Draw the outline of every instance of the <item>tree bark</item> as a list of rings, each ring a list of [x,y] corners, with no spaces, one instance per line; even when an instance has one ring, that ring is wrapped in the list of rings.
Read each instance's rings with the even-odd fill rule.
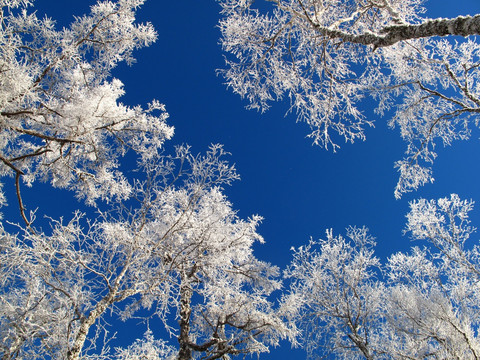
[[[372,45],[376,48],[390,46],[401,41],[438,36],[456,35],[465,37],[472,35],[480,35],[480,14],[473,16],[461,16],[451,19],[436,19],[428,20],[420,24],[410,24],[389,26],[382,29],[381,34],[377,34],[369,32],[359,35],[353,35],[343,31],[321,26],[317,24],[313,24],[316,30],[323,35],[332,38],[338,38],[347,42],[365,45],[367,46]]]
[[[67,360],[78,360],[86,340],[90,328],[95,322],[103,313],[107,309],[110,304],[108,299],[104,298],[99,303],[95,308],[95,309],[90,312],[89,316],[82,321],[74,343],[72,347],[67,354]]]
[[[191,303],[192,291],[187,279],[183,279],[180,290],[180,319],[179,323],[180,327],[180,333],[178,338],[179,346],[178,360],[192,360],[192,351],[190,347],[190,340],[189,336],[190,330]]]

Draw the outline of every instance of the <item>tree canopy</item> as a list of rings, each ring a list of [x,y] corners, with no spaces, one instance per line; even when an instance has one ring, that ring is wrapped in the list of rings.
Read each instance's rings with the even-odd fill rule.
[[[405,232],[415,243],[408,251],[396,251],[384,260],[375,254],[375,246],[390,239],[374,239],[375,230],[360,226],[348,227],[344,236],[329,228],[325,238],[291,248],[291,262],[284,269],[256,256],[255,251],[265,241],[260,233],[261,215],[241,216],[227,196],[231,185],[240,178],[223,145],[215,144],[197,155],[188,145],[169,146],[174,132],[164,105],[155,99],[141,106],[121,103],[125,85],[113,75],[120,65],[133,63],[135,50],[152,45],[158,36],[152,24],[135,19],[145,0],[97,1],[88,12],[60,30],[51,18],[39,16],[30,0],[0,0],[0,124],[0,174],[5,185],[0,194],[1,205],[13,205],[0,220],[0,358],[5,359],[95,359],[150,360],[228,359],[262,355],[279,346],[301,347],[308,358],[389,359],[479,359],[480,252],[470,217],[475,202],[456,195],[410,201]],[[364,107],[374,101],[377,116],[387,117],[406,143],[405,157],[394,164],[401,174],[394,195],[398,198],[433,180],[431,167],[438,142],[449,145],[456,139],[469,139],[476,125],[480,101],[478,86],[480,15],[440,19],[425,19],[422,0],[217,0],[221,7],[219,27],[227,67],[220,71],[230,88],[248,100],[250,109],[268,110],[271,102],[287,98],[292,111],[310,126],[313,143],[338,152],[340,141],[365,140],[365,129],[375,123],[365,115]],[[76,211],[55,217],[36,218],[44,207],[39,196],[24,197],[24,187],[38,187],[41,181],[53,188],[70,190]],[[134,341],[112,345],[118,323],[135,319]]]
[[[449,145],[455,140],[469,138],[472,128],[477,126],[476,116],[479,111],[480,97],[478,90],[479,44],[470,35],[480,35],[480,16],[461,16],[451,19],[428,19],[422,17],[423,9],[421,0],[357,0],[349,1],[327,0],[279,0],[265,1],[259,6],[257,1],[227,0],[221,2],[224,18],[220,23],[223,49],[228,53],[226,69],[222,71],[228,85],[235,92],[248,99],[251,108],[266,110],[272,101],[288,97],[293,111],[297,113],[298,119],[307,123],[311,130],[310,136],[315,144],[336,150],[342,137],[347,143],[365,139],[365,128],[373,125],[373,120],[364,115],[365,98],[371,97],[377,101],[376,113],[381,116],[389,115],[391,127],[398,127],[406,146],[405,156],[395,164],[400,174],[395,193],[396,198],[433,180],[431,165],[436,156],[435,147],[439,142]],[[453,41],[442,37],[454,35],[467,37]],[[270,7],[262,7],[263,3],[270,3]]]

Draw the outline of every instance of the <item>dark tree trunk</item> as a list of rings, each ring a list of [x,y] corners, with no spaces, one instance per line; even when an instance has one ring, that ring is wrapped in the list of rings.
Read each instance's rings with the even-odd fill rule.
[[[178,360],[192,360],[192,351],[190,345],[190,340],[189,336],[190,330],[191,303],[192,291],[189,284],[187,279],[183,279],[182,284],[180,290],[180,319],[179,323],[180,329],[180,333],[178,338],[179,346]]]

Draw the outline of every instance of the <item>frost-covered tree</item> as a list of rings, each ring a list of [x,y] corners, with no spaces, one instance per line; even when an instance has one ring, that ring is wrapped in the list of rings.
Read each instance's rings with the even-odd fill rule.
[[[285,272],[285,277],[291,280],[290,293],[284,297],[282,309],[292,325],[300,330],[299,342],[311,357],[318,354],[319,349],[326,354],[334,354],[343,359],[373,359],[376,351],[377,331],[384,319],[379,314],[383,311],[385,286],[376,278],[380,268],[380,260],[373,256],[374,239],[369,235],[367,228],[350,228],[347,233],[347,238],[340,236],[334,236],[331,230],[327,231],[327,239],[318,241],[311,240],[309,244],[294,250],[293,261]]]
[[[415,241],[428,241],[423,247],[413,247],[409,253],[400,252],[391,256],[386,265],[381,266],[378,259],[373,256],[373,241],[365,229],[349,229],[348,239],[341,236],[334,237],[330,230],[325,241],[311,241],[308,245],[294,250],[294,259],[284,275],[293,282],[289,291],[283,299],[283,312],[301,332],[300,343],[311,357],[329,354],[344,359],[478,359],[480,355],[480,338],[478,331],[480,324],[480,246],[466,243],[475,229],[469,224],[468,213],[472,210],[473,202],[461,200],[456,194],[449,197],[430,201],[422,199],[411,203],[411,210],[408,215],[407,230]]]
[[[433,180],[430,166],[436,156],[435,147],[439,142],[448,145],[456,139],[468,139],[472,128],[478,125],[477,115],[480,111],[479,72],[480,46],[475,36],[480,34],[480,15],[443,19],[424,19],[423,0],[220,0],[224,17],[220,22],[222,46],[227,53],[227,67],[222,73],[233,91],[248,99],[250,108],[266,110],[270,102],[287,97],[300,121],[304,121],[312,128],[310,136],[315,144],[336,149],[341,138],[348,142],[365,138],[364,129],[374,123],[362,112],[365,96],[370,95],[378,101],[376,113],[392,115],[390,127],[398,127],[407,147],[404,158],[396,163],[400,176],[395,192],[396,198]]]
[[[20,209],[25,221],[31,223],[25,213],[20,191],[21,180],[30,186],[37,179],[50,182],[54,187],[74,189],[78,196],[92,203],[97,199],[119,198],[124,199],[130,195],[132,188],[118,169],[118,158],[132,148],[142,162],[149,161],[160,149],[164,141],[172,136],[174,130],[165,123],[167,116],[163,105],[154,100],[145,110],[139,106],[130,107],[118,102],[124,92],[122,82],[111,77],[111,70],[120,62],[133,63],[132,51],[137,48],[150,45],[157,37],[151,24],[135,24],[135,10],[145,1],[141,0],[100,1],[92,7],[90,14],[78,18],[68,27],[57,31],[54,21],[48,18],[40,19],[30,9],[31,1],[1,0],[0,5],[0,127],[0,176],[14,176]]]
[[[480,248],[477,241],[473,244],[468,241],[475,230],[470,224],[468,213],[473,209],[473,202],[460,199],[456,194],[436,201],[419,200],[411,203],[411,210],[407,217],[407,229],[415,240],[428,240],[429,247],[414,247],[409,254],[398,253],[390,257],[387,266],[388,281],[392,284],[389,301],[388,318],[397,341],[390,344],[390,351],[399,358],[407,358],[407,355],[416,358],[459,359],[478,359],[480,355],[480,337],[478,331],[480,324],[479,310],[480,306]]]
[[[121,60],[131,64],[133,50],[150,44],[157,38],[152,25],[135,23],[135,12],[144,0],[97,1],[88,15],[76,18],[69,27],[57,31],[52,19],[38,19],[29,0],[0,0],[0,176],[15,178],[16,196],[24,223],[12,231],[12,222],[0,222],[0,359],[192,359],[200,356],[205,359],[226,359],[232,356],[264,352],[290,334],[272,302],[271,293],[280,288],[277,268],[254,257],[252,247],[255,242],[264,242],[256,230],[261,218],[240,219],[223,193],[223,188],[238,178],[235,168],[224,160],[225,152],[221,145],[213,145],[205,155],[194,156],[187,146],[178,147],[174,155],[164,154],[163,143],[173,135],[173,129],[166,124],[167,115],[163,106],[155,100],[146,108],[125,106],[118,100],[123,94],[122,82],[111,77],[111,71]],[[21,193],[21,182],[31,185],[37,180],[48,182],[54,187],[69,188],[90,204],[106,199],[96,208],[98,215],[80,212],[34,224],[24,208]],[[137,326],[144,337],[123,348],[111,349],[112,327],[119,320],[133,319],[145,319],[145,327]],[[137,179],[120,173],[121,158],[129,149],[137,158]],[[149,326],[155,320],[163,324],[174,344],[152,332]]]
[[[127,320],[138,314],[146,320],[155,317],[160,319],[169,333],[179,341],[176,359],[191,359],[200,354],[206,359],[226,358],[230,355],[261,353],[289,333],[269,299],[269,295],[280,287],[277,268],[256,259],[252,252],[252,244],[263,239],[255,232],[260,219],[258,215],[246,220],[239,219],[220,188],[237,178],[236,170],[222,159],[224,153],[221,147],[213,146],[205,156],[193,156],[186,147],[179,147],[175,156],[158,158],[146,167],[147,179],[132,186],[136,202],[121,203],[91,223],[79,212],[70,222],[53,221],[52,233],[26,231],[19,235],[2,234],[0,245],[0,356],[5,359],[53,359],[108,358],[109,321]],[[139,340],[130,347],[117,350],[118,357],[128,359],[144,353],[167,357],[173,355],[172,347],[165,344],[164,339],[155,339],[153,333],[147,333],[144,340]]]
[[[137,339],[134,344],[126,348],[118,348],[116,354],[116,359],[121,360],[175,360],[175,349],[167,345],[162,339],[155,339],[151,331],[147,331],[145,334],[144,339]]]

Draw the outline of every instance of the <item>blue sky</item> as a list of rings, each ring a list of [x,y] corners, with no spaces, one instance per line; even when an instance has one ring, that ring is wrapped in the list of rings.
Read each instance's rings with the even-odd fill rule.
[[[375,127],[367,130],[367,141],[343,145],[336,154],[312,145],[306,137],[309,131],[305,124],[296,124],[294,114],[285,115],[288,103],[277,103],[265,114],[245,110],[246,102],[224,87],[222,78],[217,76],[215,70],[224,67],[222,51],[219,45],[219,31],[216,27],[219,17],[219,5],[214,1],[186,0],[182,1],[150,0],[138,11],[139,21],[152,21],[160,37],[153,46],[136,52],[137,63],[130,67],[122,64],[113,74],[125,83],[126,95],[123,100],[127,105],[144,104],[155,98],[165,104],[170,116],[169,123],[175,127],[175,136],[165,147],[172,149],[175,144],[189,143],[195,152],[205,151],[210,143],[222,143],[236,165],[242,179],[227,190],[227,194],[242,218],[257,213],[265,218],[259,230],[267,242],[255,249],[258,257],[284,268],[290,260],[290,247],[305,244],[310,237],[323,238],[326,229],[333,228],[335,233],[342,233],[348,225],[367,226],[378,241],[378,255],[384,259],[393,252],[408,248],[411,244],[410,239],[402,234],[409,201],[418,197],[437,198],[453,193],[475,200],[478,205],[472,217],[480,225],[480,196],[478,159],[480,154],[479,131],[474,132],[470,142],[456,142],[453,147],[439,150],[439,157],[434,166],[435,183],[399,200],[394,199],[393,192],[398,176],[392,164],[403,156],[404,147],[397,130],[387,129],[387,118],[377,118],[368,107],[364,111],[376,120]],[[62,25],[68,24],[73,18],[86,12],[94,0],[61,1],[35,0],[39,14],[46,13]],[[480,0],[429,0],[427,17],[443,17],[480,13]],[[260,358],[265,359],[289,359],[304,356],[302,352],[290,350],[288,345]],[[73,198],[58,196],[52,216],[64,214],[77,206]]]

